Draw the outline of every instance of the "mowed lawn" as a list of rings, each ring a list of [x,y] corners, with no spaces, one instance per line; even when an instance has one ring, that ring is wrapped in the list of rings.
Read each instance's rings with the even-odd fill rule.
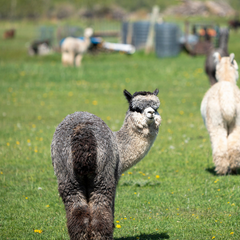
[[[182,52],[178,57],[159,59],[154,54],[146,55],[142,52],[138,52],[131,56],[118,53],[100,53],[96,55],[87,54],[83,59],[82,68],[62,67],[60,53],[42,57],[28,57],[26,45],[33,37],[33,25],[23,23],[18,25],[17,38],[10,40],[0,40],[0,182],[0,239],[69,239],[66,226],[65,210],[57,190],[57,182],[51,162],[50,149],[51,140],[56,127],[65,116],[76,111],[88,111],[102,118],[114,132],[119,130],[122,125],[128,105],[123,93],[124,88],[133,93],[137,91],[153,91],[158,87],[161,104],[159,110],[162,122],[157,139],[146,157],[138,164],[123,174],[118,184],[115,208],[115,224],[114,239],[139,239],[236,239],[240,239],[240,217],[239,213],[240,199],[240,175],[217,176],[214,172],[209,136],[201,118],[200,103],[209,86],[208,80],[204,72],[205,56],[191,57]],[[240,33],[230,32],[229,51],[235,53],[236,59],[240,65]],[[3,25],[0,34],[5,30]]]

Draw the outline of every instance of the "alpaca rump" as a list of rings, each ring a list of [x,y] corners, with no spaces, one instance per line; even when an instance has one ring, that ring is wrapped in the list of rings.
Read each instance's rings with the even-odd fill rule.
[[[234,58],[234,54],[232,54],[228,57],[221,57],[219,53],[215,53],[214,56],[216,63],[216,79],[219,81],[211,87],[207,92],[204,97],[201,104],[201,113],[205,124],[210,136],[212,147],[213,160],[215,164],[215,171],[219,174],[223,175],[229,173],[234,173],[240,168],[240,91],[236,84],[236,80],[238,79],[238,66]]]
[[[137,92],[132,95],[125,89],[124,94],[129,103],[129,107],[122,128],[117,132],[112,132],[105,122],[98,117],[88,112],[76,112],[66,117],[58,126],[54,134],[51,146],[52,161],[54,169],[58,182],[58,190],[65,206],[68,230],[71,240],[80,239],[86,240],[95,239],[104,240],[113,240],[114,218],[114,202],[116,189],[118,181],[122,173],[142,159],[148,152],[156,138],[161,121],[161,118],[157,111],[160,102],[157,96],[158,90],[151,92]]]

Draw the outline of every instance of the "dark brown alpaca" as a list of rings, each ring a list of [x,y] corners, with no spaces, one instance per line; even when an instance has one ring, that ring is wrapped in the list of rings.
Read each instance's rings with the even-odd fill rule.
[[[215,78],[216,70],[216,64],[214,60],[213,54],[216,52],[218,52],[222,57],[229,56],[228,49],[228,42],[229,32],[228,28],[224,28],[220,29],[219,48],[215,49],[212,49],[207,55],[207,57],[205,63],[205,71],[209,78],[209,79],[211,86],[215,84],[217,81],[216,76]]]
[[[157,89],[153,92],[136,92],[132,95],[125,89],[124,94],[129,103],[129,107],[122,128],[117,132],[112,132],[106,124],[99,118],[91,113],[83,112],[76,112],[66,117],[59,125],[55,131],[51,147],[52,159],[54,170],[58,180],[58,190],[65,206],[68,230],[71,240],[112,240],[113,236],[114,206],[115,194],[118,181],[121,174],[141,160],[147,153],[151,147],[158,133],[159,126],[161,122],[161,118],[157,111],[160,102],[157,96],[158,91]]]

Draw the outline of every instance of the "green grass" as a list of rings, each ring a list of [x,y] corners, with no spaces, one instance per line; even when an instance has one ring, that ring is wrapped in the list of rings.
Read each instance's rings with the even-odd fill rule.
[[[103,119],[114,132],[122,126],[127,106],[122,92],[125,88],[132,93],[141,90],[153,91],[158,87],[161,104],[159,111],[163,119],[157,139],[149,153],[141,162],[125,173],[121,178],[117,189],[115,213],[115,225],[119,224],[122,228],[115,228],[114,239],[199,239],[240,239],[239,224],[240,220],[239,211],[240,194],[239,185],[239,175],[221,177],[214,174],[209,137],[202,121],[199,109],[202,97],[209,87],[208,80],[203,70],[204,60],[203,56],[193,58],[183,53],[174,58],[159,59],[153,54],[146,56],[141,51],[131,56],[119,54],[111,54],[85,55],[82,68],[63,68],[60,61],[61,57],[58,53],[43,57],[28,57],[24,44],[30,41],[33,35],[34,26],[22,22],[18,27],[17,38],[12,40],[0,40],[1,51],[0,56],[0,212],[0,239],[69,239],[66,226],[65,211],[57,190],[57,183],[51,162],[50,151],[51,140],[56,127],[65,116],[76,111],[87,111],[95,114]],[[231,32],[229,49],[236,54],[236,60],[240,63],[239,33]],[[2,23],[0,32],[1,36],[4,28]],[[33,231],[42,229],[42,234]],[[93,105],[93,101],[97,101],[97,105]]]

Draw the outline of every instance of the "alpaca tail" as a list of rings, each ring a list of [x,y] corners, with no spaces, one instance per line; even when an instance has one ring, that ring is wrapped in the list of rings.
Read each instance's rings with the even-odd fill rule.
[[[222,82],[221,87],[219,90],[219,98],[221,111],[223,118],[227,123],[231,123],[234,119],[236,115],[236,103],[234,91],[234,87],[231,83],[227,82]]]

